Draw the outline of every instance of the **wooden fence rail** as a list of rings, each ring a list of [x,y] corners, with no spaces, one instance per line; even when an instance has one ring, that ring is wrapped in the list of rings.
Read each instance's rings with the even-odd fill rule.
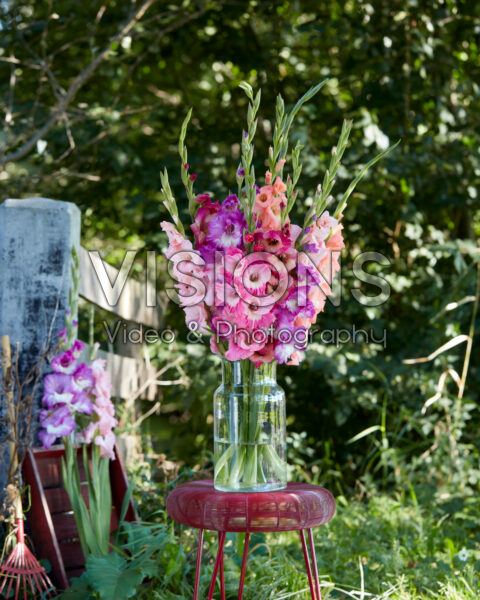
[[[163,322],[163,316],[166,295],[158,297],[157,306],[147,306],[147,298],[157,298],[156,291],[150,282],[141,283],[130,278],[126,279],[118,296],[117,304],[109,304],[103,285],[109,285],[113,286],[121,275],[119,270],[104,261],[98,252],[90,252],[80,246],[79,258],[80,280],[79,294],[82,298],[116,316],[125,321],[132,322],[156,329],[160,328]],[[155,399],[157,388],[155,384],[155,370],[143,356],[141,345],[135,350],[136,357],[120,355],[110,352],[98,351],[97,356],[106,360],[106,366],[112,381],[112,395],[127,400],[136,395],[137,391],[144,387],[141,397],[151,400]]]
[[[114,285],[121,276],[119,270],[102,260],[98,251],[89,252],[81,246],[79,254],[80,272],[80,296],[103,309],[116,315],[127,321],[131,321],[157,329],[161,327],[163,319],[163,310],[165,303],[165,296],[157,297],[156,291],[150,282],[143,283],[136,281],[131,278],[126,279],[116,304],[110,304],[104,290],[104,285]],[[157,306],[147,306],[147,299],[156,298]]]

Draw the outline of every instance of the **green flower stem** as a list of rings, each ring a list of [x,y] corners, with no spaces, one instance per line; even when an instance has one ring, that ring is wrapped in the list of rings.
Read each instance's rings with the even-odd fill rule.
[[[80,481],[77,450],[73,434],[63,438],[65,449],[65,458],[62,458],[62,474],[63,482],[71,504],[82,550],[85,560],[90,555],[98,556],[107,555],[110,549],[110,529],[112,502],[109,472],[109,459],[101,457],[99,447],[92,443],[91,452],[91,471],[87,446],[83,444],[83,462],[87,478],[88,494],[88,508],[82,494],[82,485]]]
[[[80,279],[79,270],[79,260],[78,253],[75,247],[73,245],[71,249],[72,262],[71,271],[72,281],[72,285],[69,291],[69,310],[65,317],[65,326],[67,334],[66,340],[62,348],[63,350],[70,349],[77,338],[78,332],[77,318],[78,306],[78,296]]]
[[[228,447],[228,448],[222,455],[216,463],[215,468],[215,478],[217,479],[223,471],[228,469],[228,463],[230,459],[235,451],[235,445],[233,444]]]
[[[245,173],[245,187],[246,197],[244,201],[240,192],[239,196],[244,204],[245,208],[244,210],[249,232],[254,231],[256,226],[255,217],[253,210],[256,198],[255,177],[255,171],[252,163],[253,157],[253,140],[257,126],[256,116],[260,105],[261,93],[259,90],[254,98],[252,87],[247,82],[242,82],[239,86],[243,89],[250,101],[248,108],[247,119],[247,129],[242,138],[242,142],[241,147],[242,151],[241,158],[241,163]]]
[[[289,114],[284,114],[284,104],[281,96],[277,97],[276,116],[276,122],[274,134],[274,140],[273,151],[270,156],[270,169],[272,173],[272,184],[276,176],[283,177],[283,166],[277,171],[275,167],[279,159],[286,159],[289,144],[288,140],[289,132],[295,117],[305,103],[315,96],[329,80],[327,78],[315,86],[309,89],[297,102]]]
[[[169,183],[168,174],[166,167],[163,172],[160,172],[160,176],[162,187],[160,194],[164,205],[167,209],[178,231],[183,235],[185,235],[185,231],[183,225],[180,220],[178,212],[178,208]]]
[[[185,145],[185,140],[187,127],[192,115],[192,109],[190,109],[187,114],[182,125],[181,131],[179,139],[178,149],[181,160],[181,178],[185,188],[189,204],[189,211],[193,221],[195,218],[196,205],[195,207],[195,195],[193,191],[193,185],[194,179],[190,178],[189,173],[188,156],[187,149]]]
[[[306,235],[306,230],[313,225],[315,219],[319,217],[324,211],[329,203],[332,199],[331,192],[335,182],[335,178],[341,163],[342,158],[348,143],[348,139],[352,128],[353,120],[344,120],[341,132],[336,147],[333,148],[329,167],[324,174],[323,184],[318,186],[312,205],[306,215],[303,224],[302,232],[297,240],[296,247],[300,248]]]
[[[239,484],[242,479],[242,473],[244,469],[245,458],[246,452],[246,448],[240,445],[232,444],[234,450],[234,454],[232,463],[230,467],[230,473],[228,479],[229,486],[233,488],[237,488],[241,486]]]
[[[235,489],[254,488],[269,483],[272,472],[276,474],[279,480],[284,480],[286,463],[278,454],[274,443],[265,443],[262,425],[262,420],[269,388],[269,384],[258,379],[258,372],[250,361],[245,360],[240,363],[243,383],[243,396],[238,397],[242,405],[242,419],[239,427],[238,436],[223,452],[216,460],[215,471],[215,482],[220,486]],[[268,472],[265,474],[264,468],[268,463]],[[268,378],[268,367],[263,367]]]

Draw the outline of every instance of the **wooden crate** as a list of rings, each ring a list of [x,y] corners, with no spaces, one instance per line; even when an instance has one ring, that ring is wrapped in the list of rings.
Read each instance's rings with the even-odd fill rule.
[[[59,589],[67,589],[71,578],[79,576],[84,570],[85,566],[71,505],[62,483],[61,460],[64,455],[64,447],[60,445],[47,450],[43,448],[32,448],[27,455],[23,465],[24,483],[30,487],[31,507],[27,515],[27,521],[35,547],[35,553],[38,558],[48,559],[52,566],[51,579]],[[118,448],[115,449],[116,460],[110,461],[110,473],[113,507],[111,519],[111,532],[117,528],[124,497],[128,487],[128,482],[122,458]],[[83,484],[82,494],[86,501],[88,493],[81,449],[78,451],[80,478]],[[136,513],[131,500],[126,515],[126,521],[136,520]]]

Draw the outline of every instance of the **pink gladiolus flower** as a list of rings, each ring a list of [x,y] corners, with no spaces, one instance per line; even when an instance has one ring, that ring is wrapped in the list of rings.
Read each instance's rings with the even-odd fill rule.
[[[200,197],[202,198],[201,205],[196,214],[195,221],[191,226],[191,229],[194,234],[197,248],[205,243],[209,232],[209,225],[214,216],[217,214],[220,209],[218,202],[212,203],[208,194],[205,194]]]
[[[330,216],[329,211],[324,211],[317,221],[316,224],[321,233],[321,239],[324,241],[332,229],[335,229],[338,224],[338,222],[334,217]]]
[[[298,252],[292,247],[285,251],[280,253],[277,255],[284,265],[289,272],[293,270],[297,262]]]
[[[283,185],[280,179],[277,178],[274,185],[267,185],[262,187],[256,197],[254,208],[254,212],[261,224],[260,229],[264,231],[273,230],[280,230],[282,225],[281,220],[281,210],[280,206],[282,202],[286,202],[286,197],[282,192],[278,191]]]
[[[95,411],[99,417],[99,420],[97,424],[100,435],[107,436],[111,431],[118,423],[117,419],[112,416],[108,410],[105,410],[96,406]]]
[[[100,447],[100,453],[103,458],[115,459],[114,450],[115,440],[115,436],[111,431],[104,436],[99,435],[95,438],[94,443]]]
[[[282,196],[286,190],[286,186],[285,184],[280,177],[277,177],[273,185],[273,192],[275,195]],[[286,197],[282,199],[286,200]]]
[[[343,226],[339,224],[334,231],[333,235],[327,240],[326,245],[327,249],[331,252],[331,277],[340,270],[340,264],[339,259],[340,255],[339,251],[345,247],[345,245],[341,231],[343,228]]]
[[[264,295],[267,282],[270,280],[271,274],[270,266],[264,262],[248,264],[239,278],[238,278],[246,289],[253,294]]]
[[[88,424],[88,426],[83,430],[82,435],[83,439],[86,444],[90,444],[92,441],[97,430],[97,422],[92,422]]]
[[[207,193],[202,193],[204,194],[199,194],[196,196],[195,197],[195,202],[201,205],[205,204],[206,203],[211,202],[211,198],[209,194]]]
[[[111,382],[109,373],[105,369],[105,359],[95,359],[90,365],[91,370],[92,370],[95,382],[93,393],[96,397],[110,398],[111,394]]]
[[[274,344],[271,342],[266,344],[263,348],[254,352],[249,358],[254,364],[257,369],[261,364],[266,363],[271,363],[274,359]]]
[[[271,313],[272,306],[260,306],[255,303],[247,303],[242,301],[238,306],[237,315],[238,323],[245,327],[253,329],[265,328],[273,324],[276,319],[272,311]]]
[[[225,268],[222,272],[226,275],[227,281],[231,282],[233,279],[233,274],[239,261],[244,257],[244,252],[238,248],[230,247],[225,252]]]
[[[338,225],[339,229],[328,239],[326,243],[326,247],[330,250],[340,250],[346,247],[345,245],[341,231],[343,227],[342,225]]]
[[[219,348],[217,340],[215,336],[216,335],[212,335],[210,339],[210,350],[215,354],[221,354],[220,348]]]
[[[302,352],[295,350],[291,355],[289,360],[288,360],[286,364],[290,366],[298,366],[300,363],[302,359]]]
[[[291,248],[292,244],[288,235],[279,230],[273,230],[269,231],[257,231],[254,235],[254,239],[256,243],[262,246],[265,251],[275,254],[281,254],[286,252]]]
[[[263,348],[266,343],[255,343],[251,338],[248,332],[237,332],[236,335],[231,337],[229,341],[229,346],[225,356],[228,360],[233,361],[248,358]]]
[[[164,221],[161,224],[162,230],[167,234],[169,241],[169,247],[165,253],[166,257],[169,258],[176,253],[183,251],[188,251],[193,250],[192,243],[181,235],[172,223]]]
[[[204,334],[209,334],[208,323],[208,314],[205,307],[205,305],[203,302],[194,306],[188,306],[184,308],[185,316],[186,316],[185,320],[188,328],[192,331]]]

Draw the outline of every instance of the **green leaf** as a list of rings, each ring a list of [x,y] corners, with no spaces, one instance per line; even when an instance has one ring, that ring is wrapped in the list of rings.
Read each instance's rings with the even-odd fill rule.
[[[92,589],[89,579],[89,573],[85,572],[81,577],[77,578],[73,578],[71,582],[71,587],[65,591],[60,595],[61,600],[87,600],[95,598],[96,596],[95,592]]]
[[[253,89],[251,85],[244,81],[239,84],[240,88],[245,92],[247,96],[252,102],[253,103],[254,102],[253,93]]]
[[[282,135],[288,135],[289,130],[293,122],[295,117],[305,103],[315,96],[330,79],[327,78],[315,86],[311,88],[299,99],[290,113],[286,122]]]
[[[382,429],[383,428],[379,425],[374,425],[364,430],[358,434],[348,440],[346,443],[349,444],[353,443],[373,433]]]
[[[98,591],[102,600],[122,600],[130,598],[135,595],[138,586],[142,582],[143,576],[141,570],[126,568],[127,561],[117,553],[112,553],[108,555],[97,557],[89,556],[87,563],[87,567],[90,579],[94,588]]]
[[[351,194],[354,190],[356,186],[366,173],[368,169],[398,146],[401,140],[398,140],[397,142],[380,153],[372,159],[364,166],[351,183],[347,189],[343,197],[334,214],[334,218],[338,218],[343,211]]]

